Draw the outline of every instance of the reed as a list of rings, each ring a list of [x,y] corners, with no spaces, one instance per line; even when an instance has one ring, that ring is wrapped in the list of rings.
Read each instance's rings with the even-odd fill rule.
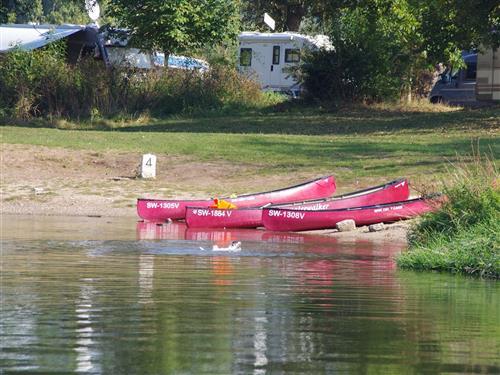
[[[399,266],[403,268],[422,270],[440,270],[477,275],[496,278],[500,278],[500,179],[498,170],[493,159],[475,152],[471,156],[461,158],[460,162],[454,165],[447,175],[446,179],[443,184],[443,190],[448,199],[439,211],[428,214],[413,226],[409,234],[409,250],[400,255],[397,260]]]

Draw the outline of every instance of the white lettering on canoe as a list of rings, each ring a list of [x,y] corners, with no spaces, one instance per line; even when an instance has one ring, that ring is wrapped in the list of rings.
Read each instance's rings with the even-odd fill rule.
[[[301,220],[305,218],[305,213],[298,210],[283,211],[279,210],[269,210],[269,216],[274,217],[279,217],[293,219],[297,219]]]
[[[303,207],[299,206],[293,209],[300,210],[308,211],[311,210],[325,210],[329,208],[329,206],[328,204],[324,204],[318,203],[311,206],[305,206]]]
[[[383,208],[375,209],[374,212],[375,213],[387,212],[390,211],[403,209],[403,206],[401,205],[397,206],[385,207]]]
[[[227,211],[223,210],[217,210],[199,209],[195,209],[191,212],[196,216],[209,217],[231,217],[232,213],[232,211],[228,210]]]
[[[155,209],[159,208],[164,209],[175,209],[179,208],[180,204],[175,202],[147,202],[146,207],[146,208],[151,209]]]
[[[174,209],[175,209],[179,208],[180,204],[179,203],[167,202],[163,202],[159,205],[161,205],[161,208]]]

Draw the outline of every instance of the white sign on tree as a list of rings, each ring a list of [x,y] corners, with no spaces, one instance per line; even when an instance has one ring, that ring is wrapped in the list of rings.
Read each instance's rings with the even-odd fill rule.
[[[264,13],[264,21],[266,25],[268,25],[273,31],[275,28],[275,21],[268,13]]]

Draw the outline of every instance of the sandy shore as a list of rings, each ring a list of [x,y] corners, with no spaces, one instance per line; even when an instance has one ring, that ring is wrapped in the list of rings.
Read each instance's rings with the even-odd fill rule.
[[[158,167],[157,179],[143,180],[136,177],[141,155],[133,153],[77,151],[59,148],[48,148],[41,146],[11,145],[2,144],[1,154],[1,200],[0,215],[16,215],[61,216],[112,217],[128,217],[135,222],[138,218],[136,212],[136,198],[141,197],[185,198],[213,196],[215,192],[226,194],[236,191],[261,191],[285,186],[317,176],[294,176],[293,181],[285,176],[266,178],[266,185],[251,176],[252,172],[251,166],[236,166],[223,163],[201,163],[175,157],[159,156],[157,165],[169,167]],[[336,236],[344,238],[405,242],[408,228],[408,222],[386,225],[385,230],[378,232],[369,232],[366,226],[351,232],[339,232],[335,230],[327,230],[308,232],[321,235]],[[356,187],[345,187],[339,192],[345,192]],[[224,176],[219,175],[221,170],[225,172]]]

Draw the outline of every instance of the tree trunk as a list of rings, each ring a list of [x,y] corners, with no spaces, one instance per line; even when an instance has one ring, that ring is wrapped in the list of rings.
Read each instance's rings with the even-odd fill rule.
[[[170,54],[170,52],[165,50],[163,51],[164,55],[164,68],[168,68],[168,61]]]
[[[286,31],[298,31],[302,20],[305,14],[305,8],[301,3],[296,5],[288,5],[286,12]]]

